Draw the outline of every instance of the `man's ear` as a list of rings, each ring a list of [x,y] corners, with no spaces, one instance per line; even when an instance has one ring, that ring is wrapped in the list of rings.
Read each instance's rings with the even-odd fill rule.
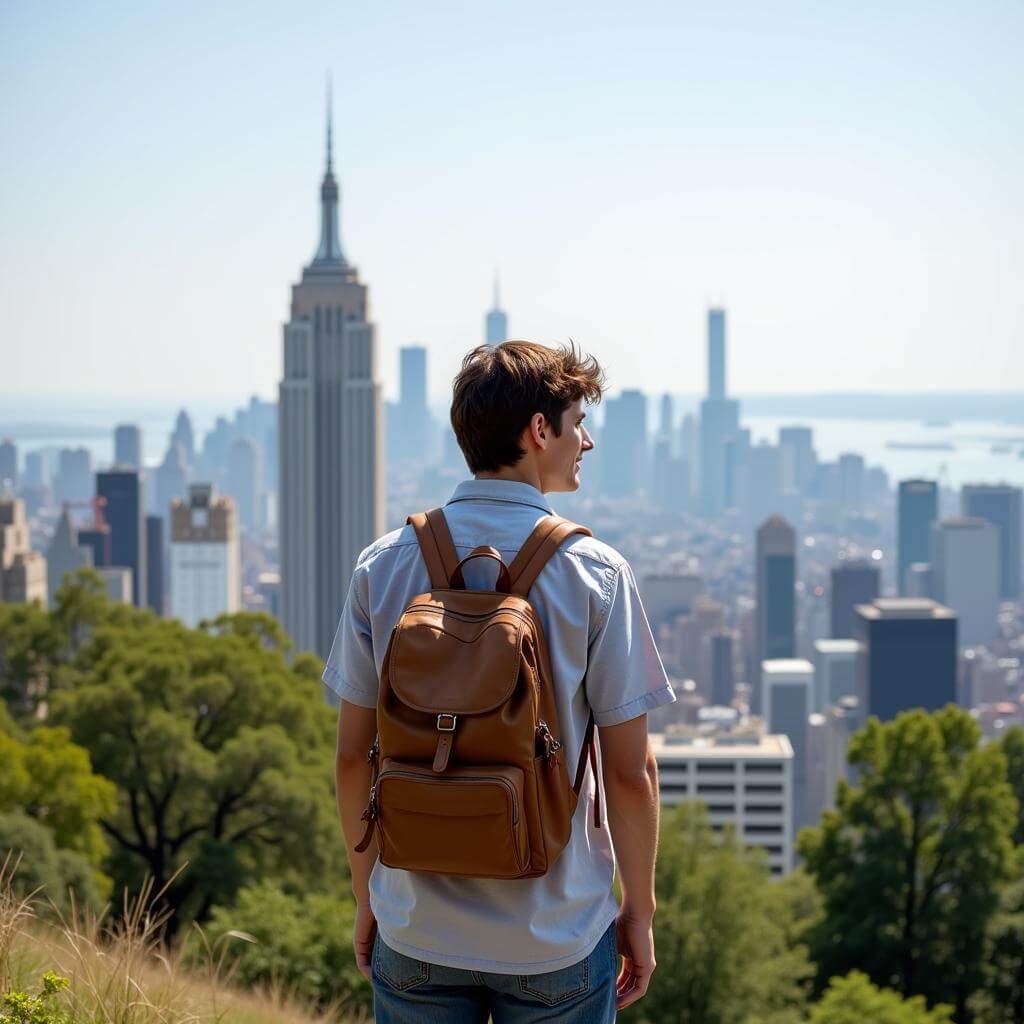
[[[542,413],[536,413],[531,416],[528,430],[533,443],[538,449],[542,450],[546,447],[550,434],[550,426],[547,420]]]

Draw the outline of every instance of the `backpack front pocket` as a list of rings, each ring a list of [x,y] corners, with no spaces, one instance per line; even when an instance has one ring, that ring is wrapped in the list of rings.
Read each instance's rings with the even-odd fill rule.
[[[507,765],[481,765],[470,768],[451,767],[441,774],[429,768],[385,758],[370,800],[376,817],[380,861],[390,867],[476,877],[513,878],[525,874],[529,859],[523,796],[524,775],[520,768]]]

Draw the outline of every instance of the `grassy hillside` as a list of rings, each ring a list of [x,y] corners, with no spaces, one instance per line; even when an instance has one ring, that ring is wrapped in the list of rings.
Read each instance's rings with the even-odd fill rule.
[[[345,1014],[343,1007],[320,1012],[290,997],[280,986],[260,991],[243,991],[232,984],[230,972],[224,970],[224,948],[207,948],[207,963],[202,969],[185,968],[178,953],[161,945],[156,937],[163,919],[147,907],[148,889],[135,901],[124,905],[116,915],[93,916],[76,912],[56,920],[43,919],[41,894],[20,898],[11,887],[12,871],[10,861],[0,864],[0,1022],[5,1020],[4,994],[21,991],[36,996],[43,988],[43,975],[51,971],[69,981],[52,999],[65,1016],[52,1018],[70,1024],[268,1024],[352,1024],[365,1018]],[[238,942],[252,941],[250,937],[235,932],[228,940]]]

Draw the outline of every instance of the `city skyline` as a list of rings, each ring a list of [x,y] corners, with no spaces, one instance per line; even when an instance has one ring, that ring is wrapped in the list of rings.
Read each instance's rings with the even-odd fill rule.
[[[1020,12],[889,12],[890,31],[879,37],[869,12],[845,11],[823,20],[801,4],[770,12],[735,4],[714,12],[630,11],[630,17],[583,18],[573,8],[549,12],[543,34],[529,5],[458,67],[443,67],[385,12],[363,12],[357,20],[316,7],[299,27],[267,8],[250,23],[196,7],[190,19],[139,11],[124,19],[67,10],[56,27],[31,10],[7,12],[4,77],[13,101],[0,116],[0,127],[20,157],[0,171],[9,206],[0,267],[9,286],[0,314],[7,370],[0,392],[109,390],[116,358],[118,394],[271,394],[280,369],[276,327],[295,253],[305,251],[317,213],[309,199],[319,150],[323,75],[344,65],[344,120],[338,124],[338,174],[348,198],[340,234],[374,284],[374,321],[380,325],[382,380],[391,385],[400,347],[424,343],[432,353],[430,393],[440,391],[478,335],[496,262],[516,335],[553,343],[571,337],[607,364],[614,389],[660,390],[667,366],[676,392],[702,390],[704,310],[719,301],[730,310],[731,391],[999,389],[1020,369],[1021,300],[1010,277],[1024,234],[1016,182],[1022,172],[1020,83],[1011,45]],[[453,45],[483,41],[483,16],[440,12]],[[52,152],[55,137],[76,159],[70,178]],[[961,58],[939,72],[933,52],[946,46]],[[104,119],[103,146],[83,108],[84,103]],[[284,59],[273,73],[261,56],[280,46]],[[855,70],[870,51],[872,75],[866,82]],[[53,277],[57,259],[73,261],[74,272]],[[524,62],[502,62],[529,42]],[[410,87],[428,71],[431,89]]]

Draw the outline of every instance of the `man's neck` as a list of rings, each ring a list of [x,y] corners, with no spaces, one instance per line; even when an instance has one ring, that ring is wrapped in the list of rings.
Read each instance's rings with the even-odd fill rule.
[[[544,494],[539,474],[531,467],[510,467],[492,472],[482,472],[474,474],[474,478],[480,480],[506,480],[528,484]]]

